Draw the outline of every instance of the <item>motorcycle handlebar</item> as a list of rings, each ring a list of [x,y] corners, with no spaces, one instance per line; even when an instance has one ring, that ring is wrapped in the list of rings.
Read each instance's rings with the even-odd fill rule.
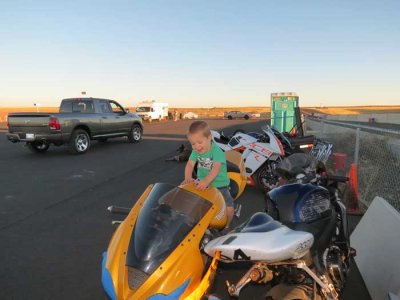
[[[130,209],[129,208],[114,206],[110,206],[106,209],[110,212],[109,213],[113,214],[128,215],[130,211]]]
[[[331,175],[323,175],[325,176],[321,176],[320,179],[330,180],[338,182],[342,182],[344,183],[348,181],[349,181],[349,177],[345,176]]]

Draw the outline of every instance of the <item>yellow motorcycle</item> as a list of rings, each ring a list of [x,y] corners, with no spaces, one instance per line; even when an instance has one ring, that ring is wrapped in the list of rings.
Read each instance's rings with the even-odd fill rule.
[[[245,166],[242,156],[240,153],[234,150],[225,151],[225,155],[227,162],[227,172],[230,179],[230,187],[229,185],[231,195],[235,201],[237,200],[243,192],[247,184],[247,180]]]
[[[227,221],[225,201],[221,193],[216,188],[209,188],[202,191],[196,190],[194,184],[183,185],[178,187],[163,183],[157,183],[148,187],[136,202],[132,209],[110,207],[109,211],[126,214],[126,218],[118,226],[109,244],[107,251],[103,253],[102,274],[101,279],[103,287],[109,299],[117,300],[146,299],[152,300],[163,299],[202,299],[207,292],[213,280],[217,268],[218,254],[212,259],[204,253],[203,249],[210,239],[215,236],[211,232],[224,228]]]

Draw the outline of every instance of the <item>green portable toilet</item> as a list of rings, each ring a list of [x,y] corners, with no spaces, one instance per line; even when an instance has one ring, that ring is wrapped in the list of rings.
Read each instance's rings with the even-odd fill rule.
[[[292,92],[285,92],[283,93],[271,93],[271,126],[281,132],[290,132],[293,127],[296,127],[297,123],[298,123],[296,119],[295,108],[299,106],[299,98],[297,94]]]

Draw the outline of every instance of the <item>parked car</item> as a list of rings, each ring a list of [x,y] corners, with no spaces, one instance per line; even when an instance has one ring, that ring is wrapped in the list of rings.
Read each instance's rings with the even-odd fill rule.
[[[224,112],[224,118],[230,119],[242,118],[246,119],[246,120],[250,118],[251,114],[249,113],[238,111],[230,111],[228,112]]]
[[[187,112],[183,115],[183,119],[198,119],[198,114],[197,114],[193,112]]]
[[[66,144],[70,152],[76,154],[82,154],[87,152],[90,148],[91,140],[97,140],[104,142],[109,138],[127,136],[129,142],[136,143],[141,140],[143,132],[143,126],[141,118],[125,109],[121,105],[115,101],[106,99],[88,98],[72,98],[62,100],[59,111],[59,113],[10,113],[8,116],[8,125],[9,131],[7,137],[12,143],[25,142],[28,148],[33,152],[40,153],[47,151],[50,145],[60,146]]]

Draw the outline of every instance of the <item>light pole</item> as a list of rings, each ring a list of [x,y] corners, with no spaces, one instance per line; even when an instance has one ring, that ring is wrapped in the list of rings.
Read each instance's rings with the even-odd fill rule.
[[[39,112],[39,109],[40,103],[34,103],[35,108],[36,106],[36,111]]]

